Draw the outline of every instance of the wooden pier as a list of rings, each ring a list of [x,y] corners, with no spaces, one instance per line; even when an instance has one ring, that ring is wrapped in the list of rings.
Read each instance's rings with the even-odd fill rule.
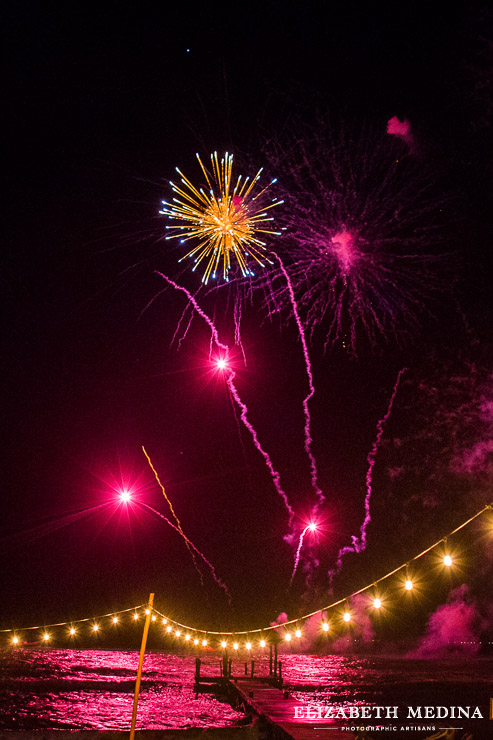
[[[196,661],[195,687],[196,693],[203,692],[222,693],[234,704],[243,705],[245,709],[260,718],[268,727],[270,736],[276,740],[343,740],[349,740],[354,737],[350,731],[342,730],[339,725],[330,720],[309,720],[295,717],[295,708],[304,707],[305,713],[298,710],[298,714],[306,713],[307,704],[293,698],[283,687],[282,664],[275,664],[275,671],[268,677],[255,677],[253,660],[250,671],[245,663],[245,677],[231,677],[231,663],[225,658],[221,665],[221,675],[217,677],[200,676],[200,659]]]

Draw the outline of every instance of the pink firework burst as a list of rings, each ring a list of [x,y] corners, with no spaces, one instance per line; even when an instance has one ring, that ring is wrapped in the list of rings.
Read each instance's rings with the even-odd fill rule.
[[[423,159],[413,155],[399,138],[386,135],[384,124],[378,133],[363,129],[356,136],[345,130],[334,131],[320,119],[313,128],[304,127],[282,142],[273,142],[267,155],[282,184],[285,205],[278,219],[286,229],[281,256],[290,277],[304,326],[311,340],[317,335],[323,337],[325,349],[340,343],[353,355],[363,339],[373,345],[379,340],[399,336],[417,328],[421,317],[449,284],[443,271],[449,260],[445,252],[447,199],[439,190],[436,179]],[[292,303],[283,274],[271,268],[267,277],[271,281],[268,309],[271,314],[280,312],[293,316]]]

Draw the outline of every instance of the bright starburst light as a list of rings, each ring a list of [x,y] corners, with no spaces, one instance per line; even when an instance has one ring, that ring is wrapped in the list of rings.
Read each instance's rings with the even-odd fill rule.
[[[216,278],[219,265],[222,260],[222,277],[228,282],[233,257],[237,262],[244,278],[253,274],[249,262],[250,257],[262,268],[266,262],[273,264],[266,256],[266,246],[260,235],[280,235],[268,226],[274,219],[266,211],[283,202],[273,198],[268,203],[264,192],[277,180],[272,180],[267,186],[255,193],[255,188],[262,171],[262,167],[253,179],[239,175],[235,184],[232,178],[233,156],[227,153],[220,160],[216,152],[211,155],[212,175],[209,175],[198,154],[196,155],[207,184],[207,191],[202,187],[196,188],[177,167],[181,185],[170,182],[171,187],[176,196],[171,203],[162,200],[163,207],[160,213],[179,223],[166,226],[171,232],[166,239],[178,238],[181,244],[191,239],[196,244],[180,261],[189,257],[195,261],[194,270],[204,261],[205,267],[202,280],[206,285],[210,278]]]

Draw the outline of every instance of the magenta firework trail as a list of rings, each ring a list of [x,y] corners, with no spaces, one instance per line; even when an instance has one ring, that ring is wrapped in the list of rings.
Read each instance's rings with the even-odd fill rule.
[[[294,512],[289,502],[287,495],[281,486],[280,475],[275,468],[269,455],[264,449],[259,441],[257,432],[248,419],[248,410],[246,405],[241,399],[234,383],[235,373],[228,362],[230,354],[230,350],[228,346],[221,342],[217,328],[212,320],[199,305],[195,297],[185,288],[172,280],[163,273],[157,271],[157,273],[161,277],[171,286],[175,289],[185,294],[193,308],[202,319],[206,322],[210,329],[212,337],[217,347],[222,351],[224,364],[223,370],[227,373],[226,380],[230,393],[240,410],[240,416],[241,420],[251,435],[257,449],[263,457],[270,473],[277,492],[282,499],[289,514],[289,524],[290,528],[294,516]]]
[[[228,599],[229,604],[231,605],[231,596],[227,587],[221,579],[217,575],[214,567],[210,561],[206,557],[183,532],[180,528],[174,524],[165,516],[163,514],[146,503],[140,502],[138,505],[145,507],[167,523],[170,526],[183,538],[188,548],[193,550],[204,562],[208,567],[216,584],[224,591]],[[202,576],[199,570],[202,585],[203,585]],[[194,559],[194,566],[197,567]]]
[[[428,310],[430,301],[448,286],[442,272],[447,261],[443,252],[446,200],[438,191],[435,179],[423,159],[409,152],[407,145],[397,137],[386,134],[384,124],[379,133],[363,130],[355,135],[348,131],[332,129],[320,119],[314,127],[299,127],[286,139],[273,141],[265,155],[278,175],[285,205],[277,217],[284,228],[282,260],[289,275],[303,325],[310,341],[322,336],[325,349],[339,344],[354,356],[360,343],[376,344],[378,338],[387,339],[417,328],[421,314]],[[270,280],[269,312],[294,316],[290,292],[281,269],[271,267],[264,281]]]
[[[302,547],[305,535],[307,531],[316,531],[317,527],[316,522],[310,522],[304,529],[301,534],[299,540],[297,549],[295,557],[294,567],[290,579],[290,586],[294,579],[299,563]]]
[[[309,392],[303,401],[303,405],[305,420],[304,432],[305,438],[305,450],[310,461],[312,486],[318,498],[318,504],[314,509],[315,513],[319,505],[325,501],[325,497],[318,483],[318,472],[315,458],[312,452],[311,419],[309,408],[309,402],[313,397],[315,393],[315,389],[309,354],[304,329],[299,315],[297,303],[291,281],[282,261],[277,254],[273,252],[278,261],[286,282],[293,312],[299,333],[309,385]],[[297,560],[299,559],[300,545],[297,555]],[[296,560],[295,569],[293,572],[293,577],[297,564]]]
[[[372,492],[372,476],[376,457],[381,441],[385,424],[390,417],[402,375],[407,371],[407,368],[402,368],[399,372],[395,383],[393,389],[385,415],[377,422],[377,434],[367,458],[368,466],[366,477],[365,516],[360,529],[360,533],[359,537],[355,535],[351,536],[352,541],[352,545],[341,548],[338,553],[336,567],[332,570],[328,572],[331,579],[341,570],[344,556],[350,553],[360,553],[366,549],[367,539],[367,527],[371,521],[370,504]]]

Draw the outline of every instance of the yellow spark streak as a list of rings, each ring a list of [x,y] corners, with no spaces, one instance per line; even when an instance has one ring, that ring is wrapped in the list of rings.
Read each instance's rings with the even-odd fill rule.
[[[188,539],[183,532],[180,521],[177,516],[174,510],[171,502],[166,493],[164,486],[160,480],[159,476],[144,446],[142,446],[142,449],[157,482],[161,489],[165,499],[176,522],[179,531],[183,538],[192,558],[196,569],[201,577],[202,578],[201,572],[198,568],[194,553],[189,544]]]
[[[262,168],[253,179],[239,175],[234,186],[232,178],[233,156],[227,153],[220,160],[216,151],[211,155],[212,175],[208,174],[200,156],[196,155],[210,193],[195,187],[187,177],[176,167],[182,185],[170,184],[175,195],[171,202],[163,201],[162,213],[179,222],[166,227],[173,232],[166,239],[179,238],[184,242],[190,239],[197,239],[198,243],[181,260],[191,257],[195,260],[194,271],[204,260],[205,266],[202,280],[206,284],[212,275],[215,279],[218,266],[223,263],[222,276],[226,281],[232,265],[232,255],[236,260],[244,277],[252,274],[247,263],[249,256],[261,267],[268,259],[264,242],[257,238],[257,234],[280,235],[275,231],[264,226],[274,219],[265,212],[283,202],[275,200],[259,209],[252,203],[262,196],[274,181],[253,195],[254,189],[260,177]]]

